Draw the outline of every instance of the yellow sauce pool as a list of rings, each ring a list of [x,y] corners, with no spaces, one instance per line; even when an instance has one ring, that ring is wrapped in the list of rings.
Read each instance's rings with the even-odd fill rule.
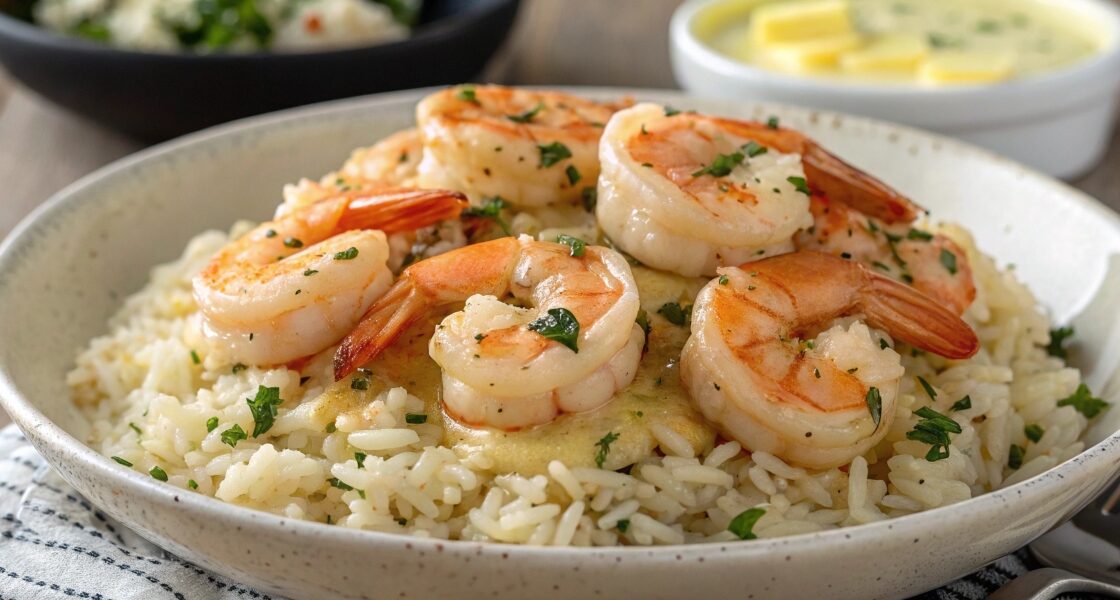
[[[1064,68],[1089,58],[1101,49],[1103,35],[1095,25],[1059,5],[1031,0],[731,0],[713,5],[698,15],[693,28],[696,35],[717,51],[737,61],[775,71],[799,75],[861,82],[912,83],[932,86],[991,83],[1027,77]]]

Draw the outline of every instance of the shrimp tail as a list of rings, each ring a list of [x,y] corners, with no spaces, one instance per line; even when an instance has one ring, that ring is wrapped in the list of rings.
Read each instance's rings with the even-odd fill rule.
[[[812,142],[807,140],[804,145],[803,164],[806,176],[811,185],[834,201],[841,202],[867,215],[888,223],[915,221],[926,210],[876,178],[851,165]]]
[[[868,286],[862,295],[862,306],[871,325],[889,331],[897,338],[918,348],[952,359],[963,359],[973,356],[979,349],[979,340],[970,326],[946,308],[921,292],[879,274],[865,271],[869,277]]]
[[[340,230],[363,229],[379,229],[388,234],[414,230],[437,222],[457,219],[463,209],[468,206],[468,198],[460,192],[445,190],[426,190],[403,188],[380,189],[376,193],[355,198],[349,202],[348,208],[341,216],[338,226]]]
[[[408,280],[401,280],[390,288],[366,313],[355,328],[342,342],[336,351],[333,361],[334,376],[336,381],[343,379],[365,364],[372,360],[388,347],[413,323],[424,314],[427,305],[422,295],[418,293]]]

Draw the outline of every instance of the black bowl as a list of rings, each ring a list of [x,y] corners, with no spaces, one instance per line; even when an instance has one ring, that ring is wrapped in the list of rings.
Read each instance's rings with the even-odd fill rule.
[[[49,100],[111,128],[147,141],[158,141],[236,118],[324,100],[395,90],[468,81],[477,75],[510,32],[520,0],[426,0],[419,24],[409,39],[385,44],[324,51],[230,54],[161,53],[124,50],[51,32],[8,14],[0,13],[0,61],[16,79]]]

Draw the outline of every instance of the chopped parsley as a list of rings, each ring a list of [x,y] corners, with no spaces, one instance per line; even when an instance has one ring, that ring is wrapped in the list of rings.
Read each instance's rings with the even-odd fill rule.
[[[216,415],[206,421],[207,433],[211,432],[216,429],[219,424],[219,419]]]
[[[714,177],[722,177],[730,174],[735,167],[743,163],[746,157],[742,152],[734,152],[731,154],[720,154],[713,160],[711,164],[700,169],[692,173],[693,178],[705,175],[710,175]]]
[[[267,238],[272,238],[276,236],[277,232],[273,229],[268,229],[265,234],[266,239]]]
[[[951,275],[955,275],[958,271],[957,260],[957,256],[949,250],[942,248],[940,255],[940,262]]]
[[[787,181],[794,186],[797,191],[807,195],[811,194],[810,190],[804,177],[794,176],[787,177]]]
[[[187,485],[190,489],[194,490],[198,490],[199,485],[195,480],[191,479],[187,481]]]
[[[572,157],[572,153],[568,147],[558,141],[545,145],[538,145],[540,156],[539,168],[545,168],[550,167],[565,159]]]
[[[582,177],[577,168],[573,165],[569,165],[565,170],[566,175],[570,185],[574,185],[580,181]]]
[[[643,308],[639,308],[635,321],[643,330],[646,336],[648,337],[650,333],[651,329],[648,318],[648,314]]]
[[[1068,351],[1064,346],[1067,339],[1072,337],[1075,333],[1075,329],[1071,326],[1057,328],[1050,331],[1050,339],[1046,349],[1048,355],[1064,359],[1068,358]]]
[[[880,338],[879,343],[881,349],[886,349],[890,347],[889,343],[887,342],[885,338]]]
[[[595,462],[598,468],[603,468],[603,466],[609,453],[611,444],[619,439],[620,434],[613,432],[608,432],[595,444],[598,448],[595,458]]]
[[[474,86],[467,85],[460,88],[456,95],[456,97],[460,100],[478,105],[480,104],[476,96],[476,90]]]
[[[910,240],[927,241],[933,240],[933,235],[927,232],[916,229],[911,228],[908,232],[906,237]]]
[[[331,478],[327,480],[331,486],[344,491],[350,491],[354,489],[353,487],[337,478]]]
[[[254,419],[253,438],[258,437],[268,431],[274,425],[274,420],[277,415],[277,406],[283,402],[280,396],[280,387],[266,387],[260,384],[255,399],[245,398]]]
[[[581,199],[584,207],[587,212],[594,212],[597,205],[597,188],[593,187],[585,187],[581,192]]]
[[[1110,406],[1102,398],[1093,397],[1087,385],[1082,383],[1072,395],[1057,402],[1057,406],[1071,406],[1087,418],[1091,419]]]
[[[657,312],[672,324],[680,326],[685,326],[690,319],[692,310],[691,304],[683,308],[678,302],[669,302],[662,305]]]
[[[313,269],[308,268],[304,271],[303,275],[306,277],[314,275],[318,273],[320,271]]]
[[[1044,435],[1044,430],[1039,424],[1032,424],[1024,427],[1024,435],[1032,442],[1038,443]]]
[[[303,247],[304,243],[300,239],[292,237],[288,237],[283,240],[284,246],[291,248],[299,248]]]
[[[919,383],[931,400],[936,400],[937,396],[936,392],[933,388],[925,379],[920,376],[916,376]]]
[[[467,217],[483,218],[492,220],[500,227],[505,235],[511,235],[511,231],[507,223],[501,216],[501,211],[510,206],[509,202],[499,196],[485,198],[479,206],[473,206],[468,208],[462,212],[462,216]]]
[[[405,421],[409,424],[421,424],[426,423],[428,416],[422,413],[407,413],[405,416]]]
[[[142,431],[135,423],[131,422],[130,421],[128,425],[138,436],[142,435]]]
[[[906,433],[907,439],[913,440],[932,445],[925,457],[926,461],[933,462],[948,458],[950,442],[949,433],[961,433],[962,429],[956,421],[928,407],[923,407],[913,412],[920,418],[914,429]]]
[[[201,360],[197,352],[193,348],[190,352],[191,359],[193,364],[197,365],[201,364]]]
[[[528,324],[527,328],[546,338],[562,344],[578,354],[578,341],[580,326],[574,314],[565,307],[548,309],[547,314]]]
[[[872,419],[877,429],[880,423],[882,407],[882,400],[879,390],[875,387],[870,387],[866,395],[865,400],[869,410]]]
[[[358,249],[355,247],[351,247],[343,251],[338,252],[334,254],[334,260],[351,260],[357,257],[359,253]]]
[[[154,466],[150,469],[149,473],[154,479],[165,482],[168,481],[168,476],[166,472],[160,466]]]
[[[744,151],[748,157],[752,158],[768,152],[768,148],[759,144],[753,140],[742,146]]]
[[[222,442],[234,448],[239,441],[247,439],[247,434],[238,424],[234,424],[233,426],[226,430],[221,435]]]
[[[235,374],[248,368],[245,364],[241,363],[237,363],[232,366],[231,373]]]
[[[766,512],[764,508],[755,507],[742,512],[732,519],[727,529],[742,540],[747,540],[756,539],[757,535],[753,532],[753,528],[757,522]]]
[[[519,114],[507,115],[507,118],[511,121],[518,123],[530,123],[533,119],[544,107],[544,103],[539,103],[529,110]]]
[[[766,122],[766,126],[771,129],[775,129],[775,130],[779,128],[779,118],[776,116],[770,116]]]
[[[729,282],[729,277],[725,275],[721,275],[718,280],[719,285],[727,285]]]
[[[333,422],[328,423],[325,429],[326,433],[330,434],[335,432],[337,429],[335,422],[331,421]]]
[[[620,533],[626,533],[630,525],[630,519],[620,519],[616,525],[617,528]]]
[[[666,117],[670,117],[675,115],[680,114],[681,111],[670,106],[664,106],[664,113]]]
[[[133,463],[125,459],[118,456],[111,456],[111,459],[120,464],[127,467],[132,467]]]
[[[950,410],[953,411],[969,410],[972,406],[970,395],[966,395],[957,401],[951,406]]]
[[[557,243],[569,246],[570,250],[570,256],[575,257],[580,257],[584,255],[585,251],[586,242],[576,237],[563,234],[559,234],[556,239]]]
[[[369,381],[364,378],[354,378],[351,383],[351,389],[355,390],[362,391],[368,390],[369,386]]]
[[[364,462],[367,457],[367,454],[362,452],[355,452],[354,456],[358,469],[364,468]]]
[[[1019,469],[1022,465],[1025,451],[1023,447],[1018,445],[1010,445],[1008,456],[1008,467],[1013,470]]]

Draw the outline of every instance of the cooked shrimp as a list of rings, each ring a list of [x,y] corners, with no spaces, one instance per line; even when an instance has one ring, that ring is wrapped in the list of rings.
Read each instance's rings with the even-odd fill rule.
[[[193,281],[194,293],[201,312],[203,333],[216,347],[228,349],[228,360],[258,365],[282,364],[320,351],[337,342],[356,325],[363,313],[392,283],[392,275],[386,263],[390,253],[385,234],[419,228],[443,220],[456,218],[467,202],[460,193],[437,190],[386,189],[374,194],[345,193],[305,206],[288,209],[283,215],[261,225],[226,246]]]
[[[461,86],[433,93],[417,106],[417,121],[422,133],[424,148],[423,158],[419,166],[420,182],[426,186],[462,190],[476,203],[487,197],[499,196],[519,207],[533,207],[559,203],[578,203],[585,188],[594,188],[599,173],[598,146],[604,125],[614,111],[613,107],[562,93],[489,86]]]
[[[604,247],[586,246],[577,258],[569,246],[520,237],[503,238],[470,246],[416,263],[405,270],[396,284],[372,306],[353,333],[345,339],[335,355],[335,379],[341,379],[388,347],[411,323],[440,306],[466,302],[465,308],[444,318],[429,342],[429,354],[443,370],[443,403],[449,415],[465,424],[511,430],[548,422],[561,413],[588,411],[605,403],[634,379],[645,336],[635,321],[639,308],[638,291],[627,261],[619,253]],[[523,309],[500,301],[509,296],[527,307]]]
[[[884,184],[835,157],[798,132],[761,123],[732,120],[687,113],[668,115],[663,107],[643,103],[617,113],[609,120],[599,152],[602,166],[596,214],[605,233],[619,247],[649,266],[690,276],[714,274],[716,267],[735,264],[793,250],[793,233],[812,224],[808,194],[810,187],[824,190],[883,219],[901,219],[916,214],[916,206]]]
[[[796,235],[794,244],[799,248],[815,250],[859,261],[892,278],[909,283],[959,315],[973,302],[976,290],[966,253],[948,237],[914,228],[909,220],[878,221],[845,204],[814,193],[810,206],[814,219],[813,227]]]
[[[414,183],[423,149],[421,136],[418,129],[412,128],[392,134],[371,146],[354,150],[348,159],[337,173],[345,182],[358,181],[373,181],[388,186],[407,186]]]
[[[820,253],[800,251],[737,267],[727,267],[699,293],[692,311],[692,334],[681,355],[681,374],[692,399],[704,415],[726,435],[753,451],[764,451],[809,468],[829,468],[842,465],[874,446],[890,429],[903,366],[885,338],[868,329],[868,325],[916,347],[951,358],[965,358],[977,352],[979,341],[969,326],[929,297],[857,263]],[[842,316],[858,318],[848,327],[829,324]]]

